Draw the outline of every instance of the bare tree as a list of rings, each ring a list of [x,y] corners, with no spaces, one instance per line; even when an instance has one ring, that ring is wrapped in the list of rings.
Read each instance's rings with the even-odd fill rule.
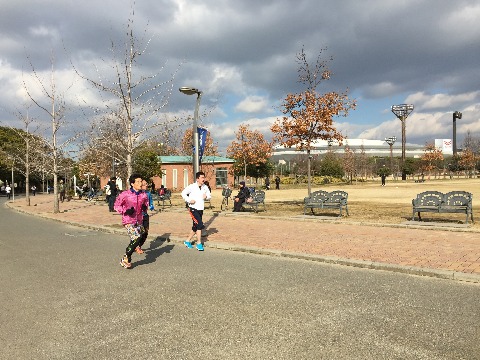
[[[463,141],[463,148],[471,151],[476,154],[480,154],[480,139],[477,137],[473,136],[469,129]]]
[[[356,158],[355,149],[351,149],[348,145],[348,143],[347,143],[344,150],[343,161],[343,167],[349,183],[352,184],[353,182],[353,178],[356,174]]]
[[[40,90],[45,100],[35,98],[30,91],[25,81],[23,80],[24,88],[28,96],[38,108],[48,115],[51,122],[51,140],[44,139],[45,143],[51,151],[51,158],[53,166],[54,207],[54,213],[59,213],[59,203],[57,187],[58,169],[58,162],[59,150],[68,146],[73,141],[73,137],[58,145],[57,139],[60,128],[64,125],[64,117],[66,110],[66,104],[64,98],[64,93],[60,93],[56,86],[55,77],[53,52],[52,51],[51,62],[51,71],[49,83],[42,79],[31,61],[29,60],[32,71],[32,75],[33,79]],[[73,85],[70,85],[66,92]],[[48,105],[43,103],[48,101]]]
[[[14,114],[19,119],[24,123],[25,130],[21,130],[13,127],[9,127],[24,141],[25,147],[24,151],[21,149],[12,149],[8,152],[15,158],[16,170],[22,173],[25,177],[26,204],[30,207],[30,198],[29,194],[30,184],[29,180],[30,176],[31,165],[31,153],[35,148],[34,144],[36,139],[33,137],[29,131],[34,120],[33,118],[29,116],[29,108],[30,107],[26,106],[26,114],[22,113],[22,111],[17,109]]]
[[[132,158],[134,151],[142,142],[155,135],[153,129],[164,127],[169,123],[179,123],[179,118],[169,118],[161,115],[161,111],[167,106],[173,87],[173,81],[180,66],[180,64],[171,76],[165,80],[160,80],[160,75],[164,67],[158,72],[152,75],[143,75],[140,69],[139,59],[146,55],[147,49],[152,39],[137,38],[134,33],[134,12],[133,7],[127,23],[126,37],[124,43],[118,46],[111,40],[112,62],[104,62],[106,69],[104,73],[96,66],[97,80],[84,75],[74,66],[75,71],[80,77],[88,82],[94,89],[98,90],[105,105],[105,109],[95,109],[96,113],[101,115],[105,118],[115,119],[114,123],[119,124],[119,128],[115,129],[118,136],[116,144],[118,153],[116,155],[124,157],[128,176],[132,174]],[[97,136],[103,138],[106,143],[112,137],[102,130]],[[111,72],[110,76],[107,71]]]

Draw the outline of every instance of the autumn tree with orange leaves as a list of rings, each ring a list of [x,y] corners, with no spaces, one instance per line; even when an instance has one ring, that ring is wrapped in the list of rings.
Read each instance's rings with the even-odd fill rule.
[[[466,150],[463,150],[460,156],[459,163],[460,167],[464,169],[465,169],[465,176],[467,177],[471,177],[474,171],[477,159],[473,151],[469,149],[464,149]]]
[[[308,194],[311,195],[311,177],[310,168],[312,143],[317,140],[336,140],[341,144],[344,136],[336,128],[333,121],[333,116],[347,116],[350,110],[355,109],[357,101],[348,99],[348,89],[344,93],[330,92],[319,94],[316,89],[322,81],[330,79],[331,73],[327,66],[327,61],[321,59],[323,48],[320,52],[313,69],[308,62],[303,47],[296,60],[299,65],[299,82],[306,85],[306,89],[300,93],[288,94],[281,105],[281,110],[284,116],[276,120],[271,129],[274,134],[274,140],[286,147],[294,147],[298,150],[306,150],[308,158]]]
[[[424,153],[421,158],[422,162],[422,172],[430,172],[438,167],[439,162],[443,161],[444,157],[443,156],[442,150],[436,148],[433,143],[427,143],[424,149]],[[435,176],[436,178],[436,173]]]
[[[269,142],[264,138],[263,134],[256,130],[253,131],[249,129],[249,125],[241,124],[237,132],[235,132],[236,138],[227,148],[227,155],[236,160],[236,162],[233,167],[234,174],[239,174],[243,173],[246,179],[247,173],[247,165],[258,165],[265,164],[272,155],[273,153],[273,143]]]

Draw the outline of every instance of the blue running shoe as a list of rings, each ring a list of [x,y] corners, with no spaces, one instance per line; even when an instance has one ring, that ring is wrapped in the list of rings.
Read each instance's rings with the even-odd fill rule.
[[[204,251],[204,249],[203,244],[199,243],[196,245],[197,250],[200,251]]]
[[[192,249],[193,247],[191,243],[192,242],[184,241],[184,244],[187,248]]]

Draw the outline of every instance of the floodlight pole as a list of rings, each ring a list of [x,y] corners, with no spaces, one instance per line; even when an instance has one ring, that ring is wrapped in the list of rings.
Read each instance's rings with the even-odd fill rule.
[[[462,113],[458,111],[455,111],[453,114],[453,152],[453,156],[456,156],[457,152],[456,141],[456,119],[462,119]]]
[[[399,105],[392,105],[391,110],[402,123],[402,153],[401,157],[402,167],[402,180],[406,180],[406,175],[404,167],[405,165],[406,142],[406,120],[409,114],[413,111],[414,107],[413,105],[405,104]]]

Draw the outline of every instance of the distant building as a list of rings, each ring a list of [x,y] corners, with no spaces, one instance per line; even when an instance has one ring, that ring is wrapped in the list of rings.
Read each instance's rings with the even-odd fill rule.
[[[346,146],[357,153],[359,153],[363,150],[368,157],[390,157],[390,147],[385,141],[381,140],[355,139],[345,139],[341,145],[336,141],[331,142],[324,140],[318,140],[313,143],[311,154],[314,155],[324,155],[329,151],[333,151],[340,154],[344,153]],[[274,147],[274,152],[271,160],[275,163],[285,163],[293,160],[300,154],[306,154],[306,151],[299,151],[294,148],[296,147],[288,148],[278,145]],[[421,157],[424,153],[424,145],[406,143],[406,149],[405,153],[406,157]],[[402,151],[402,145],[401,141],[397,140],[392,147],[392,153],[394,157],[401,157]]]
[[[193,173],[192,156],[158,156],[161,162],[162,176],[153,177],[152,180],[155,184],[156,190],[162,185],[173,191],[181,191],[187,186],[195,181]],[[226,185],[232,185],[234,182],[234,178],[229,172],[235,161],[236,160],[220,156],[203,156],[200,168],[206,175],[206,179],[212,189],[221,188]],[[101,188],[105,186],[110,178],[100,178]]]
[[[163,184],[165,187],[174,191],[181,191],[187,186],[195,181],[193,173],[192,156],[160,156],[162,171],[162,176],[153,178],[157,189]],[[209,183],[212,189],[219,188],[224,186],[233,184],[234,178],[230,173],[230,169],[236,160],[219,156],[203,156],[200,168],[206,175],[206,179]]]

